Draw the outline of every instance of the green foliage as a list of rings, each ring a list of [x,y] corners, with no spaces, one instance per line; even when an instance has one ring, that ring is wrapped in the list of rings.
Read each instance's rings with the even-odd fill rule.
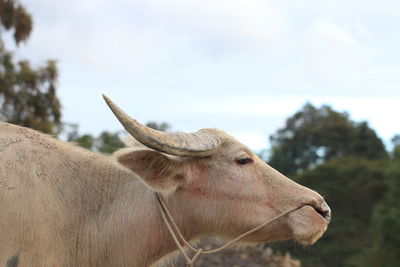
[[[49,61],[46,66],[34,70],[30,65],[28,61],[20,61],[16,66],[12,61],[12,56],[5,51],[0,46],[0,120],[9,122],[39,130],[46,133],[55,133],[54,127],[60,123],[61,113],[61,106],[56,94],[56,89],[57,69],[54,61]]]
[[[394,159],[400,159],[400,135],[396,135],[392,138],[392,142],[394,147],[393,146],[393,151],[392,155]]]
[[[122,140],[123,131],[113,133],[106,131],[102,132],[99,136],[95,136],[87,134],[80,135],[78,129],[78,124],[73,124],[63,123],[60,128],[60,132],[65,136],[67,141],[73,142],[82,147],[93,151],[110,154],[121,148],[125,146],[124,142]],[[147,126],[160,131],[164,131],[169,130],[170,126],[167,122],[158,123],[154,122],[150,122],[145,125]]]
[[[96,146],[95,145],[95,140],[96,138],[89,134],[85,134],[81,136],[77,136],[77,138],[76,139],[72,139],[70,140],[76,143],[80,146],[89,150],[97,150]]]
[[[0,0],[0,21],[1,25],[5,30],[14,32],[13,35],[15,42],[18,44],[23,41],[27,40],[32,30],[32,24],[33,24],[31,16],[26,10],[18,1],[14,0]]]
[[[278,132],[270,137],[272,148],[269,163],[276,168],[285,174],[293,174],[300,173],[321,163],[334,158],[347,155],[355,155],[364,157],[370,159],[385,158],[387,155],[385,148],[381,140],[377,136],[374,130],[371,129],[366,122],[356,123],[350,120],[347,114],[334,111],[331,107],[327,106],[317,108],[307,103],[302,109],[291,117],[287,119],[285,127],[276,131]]]
[[[98,151],[102,152],[103,153],[112,153],[121,148],[124,146],[124,142],[121,140],[120,136],[120,132],[115,133],[111,133],[106,131],[104,131],[95,139],[95,143],[97,146]]]
[[[113,133],[105,131],[98,136],[95,136],[88,134],[79,135],[78,126],[77,124],[70,124],[64,123],[60,130],[66,137],[67,141],[76,143],[76,144],[89,150],[104,153],[108,153],[110,154],[121,148],[125,146],[124,142],[122,140],[123,131]],[[154,122],[150,122],[145,125],[151,128],[161,131],[165,131],[170,128],[169,124],[165,122],[159,123]]]
[[[59,125],[61,116],[61,106],[56,94],[56,83],[58,75],[57,67],[55,61],[48,61],[43,67],[33,68],[27,60],[14,61],[13,53],[6,49],[2,40],[0,38],[0,120],[9,122],[36,129],[46,133],[56,133],[56,127]],[[18,44],[23,41],[26,41],[30,34],[32,29],[32,20],[30,15],[19,2],[12,0],[0,0],[0,27],[6,30],[14,32],[14,41]]]
[[[93,151],[105,153],[109,153],[110,154],[123,147],[124,147],[124,143],[121,136],[123,132],[118,132],[112,133],[105,131],[101,133],[97,137],[87,134],[80,135],[78,131],[78,125],[74,124],[63,124],[62,132],[66,137],[66,141],[73,142],[82,147]]]
[[[372,220],[373,237],[371,246],[366,248],[360,255],[359,260],[355,266],[376,266],[395,267],[400,266],[400,202],[400,160],[395,160],[387,172],[387,180],[388,190],[382,202],[377,205],[374,209]]]
[[[350,120],[347,114],[334,111],[328,105],[317,108],[307,103],[299,112],[287,119],[285,127],[279,130],[271,137],[272,149],[269,163],[273,166],[287,174],[294,174],[297,182],[315,190],[323,195],[333,211],[333,218],[330,226],[322,239],[316,244],[306,249],[302,249],[285,244],[275,246],[281,249],[290,251],[293,255],[301,260],[303,266],[334,267],[341,266],[358,267],[365,266],[369,267],[382,266],[400,266],[400,158],[400,134],[393,138],[393,157],[389,157],[381,140],[366,122],[357,123]]]
[[[151,121],[147,123],[146,122],[146,126],[147,126],[153,129],[160,131],[168,131],[170,127],[170,125],[169,124],[165,122],[159,123]]]
[[[360,157],[348,156],[331,160],[318,166],[312,170],[306,171],[295,179],[299,183],[315,190],[323,195],[329,204],[333,212],[333,218],[328,230],[322,239],[316,244],[310,247],[305,250],[281,245],[281,249],[290,250],[293,255],[301,260],[304,266],[316,266],[320,267],[331,266],[353,266],[353,260],[363,248],[370,246],[370,241],[372,237],[370,229],[372,212],[375,205],[380,202],[387,188],[385,180],[385,169],[388,164],[383,160],[375,161]]]

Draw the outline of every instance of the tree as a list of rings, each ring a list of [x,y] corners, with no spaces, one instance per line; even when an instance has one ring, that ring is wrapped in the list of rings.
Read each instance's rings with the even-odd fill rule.
[[[13,30],[14,32],[13,36],[16,43],[18,44],[23,41],[27,40],[32,30],[32,20],[31,16],[21,4],[15,0],[0,0],[0,22],[2,27],[6,30]]]
[[[400,266],[400,255],[399,251],[400,245],[400,193],[400,160],[396,158],[392,163],[387,172],[387,182],[388,190],[385,195],[383,201],[377,205],[374,209],[372,220],[373,238],[371,244],[361,253],[357,266],[361,267],[362,266],[372,267],[376,266],[395,267]]]
[[[334,111],[330,106],[324,106],[317,108],[310,104],[305,104],[303,108],[291,117],[287,119],[285,127],[277,131],[270,139],[272,145],[271,154],[269,161],[270,164],[285,174],[293,174],[300,173],[312,167],[334,158],[347,155],[356,155],[371,159],[382,158],[388,156],[382,141],[378,138],[374,130],[371,129],[366,122],[356,123],[350,120],[348,114]]]
[[[56,126],[59,126],[61,117],[61,106],[56,93],[56,83],[58,75],[56,61],[50,60],[42,67],[35,68],[26,60],[15,61],[12,53],[6,49],[2,38],[0,38],[0,120],[33,128],[46,133],[56,133]],[[26,41],[30,35],[33,23],[31,16],[21,4],[16,0],[0,0],[0,30],[13,31],[14,40],[17,45]]]
[[[65,136],[67,141],[75,143],[80,146],[93,151],[110,154],[121,148],[125,146],[125,143],[121,140],[123,140],[123,131],[113,132],[104,131],[97,136],[86,134],[80,135],[78,129],[78,124],[73,124],[63,123],[61,131]],[[167,122],[158,123],[154,122],[146,123],[146,126],[161,131],[166,131],[170,126]]]
[[[111,154],[121,148],[125,145],[121,137],[121,132],[117,132],[113,133],[106,131],[102,131],[97,137],[89,134],[79,135],[73,138],[67,140],[71,142],[74,142],[80,146],[92,151],[104,153]]]
[[[370,247],[372,236],[371,230],[373,212],[376,205],[381,202],[388,188],[386,182],[386,170],[389,165],[388,160],[369,160],[364,157],[346,156],[347,157],[336,158],[328,161],[311,170],[305,171],[294,179],[299,183],[315,190],[323,195],[333,211],[333,216],[332,221],[327,231],[322,238],[314,245],[306,249],[285,245],[276,246],[281,249],[288,250],[297,258],[299,258],[304,266],[318,267],[355,266],[359,262],[358,255],[366,247]],[[378,264],[373,266],[386,266]]]
[[[170,125],[169,124],[165,122],[159,123],[151,121],[147,123],[146,122],[146,126],[156,130],[163,131],[168,131],[170,127]]]
[[[327,232],[321,240],[316,244],[306,250],[296,249],[291,246],[279,245],[275,247],[290,251],[296,257],[300,259],[305,266],[316,266],[320,267],[337,266],[399,266],[381,263],[398,259],[393,255],[385,260],[381,259],[386,255],[381,251],[390,251],[394,253],[399,246],[397,241],[390,243],[388,237],[389,231],[383,232],[390,228],[396,237],[395,227],[400,229],[398,224],[394,223],[399,214],[398,204],[392,204],[395,198],[399,193],[400,184],[388,183],[387,169],[392,163],[381,140],[366,122],[355,122],[349,119],[348,114],[335,111],[330,106],[315,107],[307,103],[302,109],[286,120],[286,125],[271,137],[272,148],[269,163],[286,174],[292,174],[295,180],[299,183],[315,190],[323,195],[333,210],[333,218]],[[387,196],[395,185],[398,189],[391,197]],[[394,138],[395,150],[400,144],[400,138]],[[376,229],[373,235],[372,226]],[[388,197],[392,202],[389,206]]]
[[[109,133],[111,132],[104,131],[95,139],[95,143],[99,152],[106,153],[112,153],[121,148],[125,145],[120,136],[122,132]]]
[[[66,141],[73,142],[80,146],[89,150],[99,152],[106,153],[110,154],[121,148],[125,145],[122,139],[121,134],[122,136],[122,131],[120,131],[113,133],[106,131],[104,131],[96,137],[90,134],[86,134],[80,135],[78,129],[78,124],[72,124],[64,123],[62,128],[62,132],[66,137]]]
[[[395,135],[392,139],[393,146],[393,150],[392,155],[394,159],[400,159],[400,135]]]

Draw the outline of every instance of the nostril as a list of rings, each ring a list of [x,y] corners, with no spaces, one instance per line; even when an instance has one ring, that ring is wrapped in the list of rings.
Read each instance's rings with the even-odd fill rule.
[[[328,205],[324,202],[321,206],[313,206],[314,208],[326,221],[330,222],[331,218],[331,211]]]
[[[330,218],[330,213],[331,212],[327,211],[318,210],[318,213],[327,220],[331,219]]]
[[[307,206],[311,206],[327,223],[330,223],[332,216],[331,210],[330,208],[322,197],[318,198],[317,198],[309,200],[303,199],[303,205]]]

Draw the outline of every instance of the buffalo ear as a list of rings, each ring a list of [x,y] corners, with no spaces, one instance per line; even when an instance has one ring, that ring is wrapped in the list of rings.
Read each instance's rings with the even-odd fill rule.
[[[175,189],[182,182],[183,172],[182,162],[171,158],[157,151],[147,149],[139,150],[131,150],[122,150],[115,155],[118,163],[129,169],[139,176],[146,184],[156,191],[170,191]]]

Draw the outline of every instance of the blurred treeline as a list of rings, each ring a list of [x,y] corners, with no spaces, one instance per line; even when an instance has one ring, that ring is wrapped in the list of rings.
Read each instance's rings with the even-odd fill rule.
[[[270,137],[272,148],[266,158],[271,165],[296,181],[319,192],[325,197],[333,212],[333,218],[331,224],[323,238],[313,246],[302,248],[292,242],[277,244],[274,248],[290,252],[302,261],[303,266],[375,266],[400,266],[400,136],[393,137],[390,151],[386,150],[382,141],[366,122],[353,122],[346,113],[337,112],[327,105],[319,108],[306,104],[302,109],[287,119],[285,126]]]
[[[60,133],[65,136],[66,141],[73,142],[80,146],[88,149],[93,151],[111,154],[117,150],[125,146],[124,140],[125,138],[125,131],[111,132],[105,131],[101,132],[98,136],[94,136],[90,134],[80,134],[78,125],[69,123],[61,123]],[[154,122],[149,122],[145,125],[157,130],[163,131],[167,131],[170,127],[168,123],[164,122],[160,123]]]
[[[339,266],[400,266],[400,136],[394,136],[388,150],[367,122],[355,122],[350,119],[348,114],[335,111],[330,106],[315,107],[307,103],[302,109],[288,119],[285,126],[270,137],[272,149],[263,154],[264,159],[274,167],[300,183],[321,193],[326,199],[333,211],[332,223],[323,238],[314,245],[304,248],[291,242],[274,245],[277,250],[288,251],[301,260],[304,266],[334,267]],[[123,146],[121,133],[104,132],[96,136],[79,133],[77,125],[62,123],[61,105],[56,93],[57,79],[58,75],[56,61],[48,60],[43,66],[32,67],[28,60],[15,60],[14,53],[6,48],[2,37],[6,34],[12,34],[16,45],[26,41],[31,32],[33,24],[30,14],[15,0],[0,0],[0,121],[5,121],[33,128],[52,135],[61,135],[68,141],[76,142],[80,146],[96,151],[110,153]],[[168,124],[149,123],[148,126],[162,130],[168,130]]]

